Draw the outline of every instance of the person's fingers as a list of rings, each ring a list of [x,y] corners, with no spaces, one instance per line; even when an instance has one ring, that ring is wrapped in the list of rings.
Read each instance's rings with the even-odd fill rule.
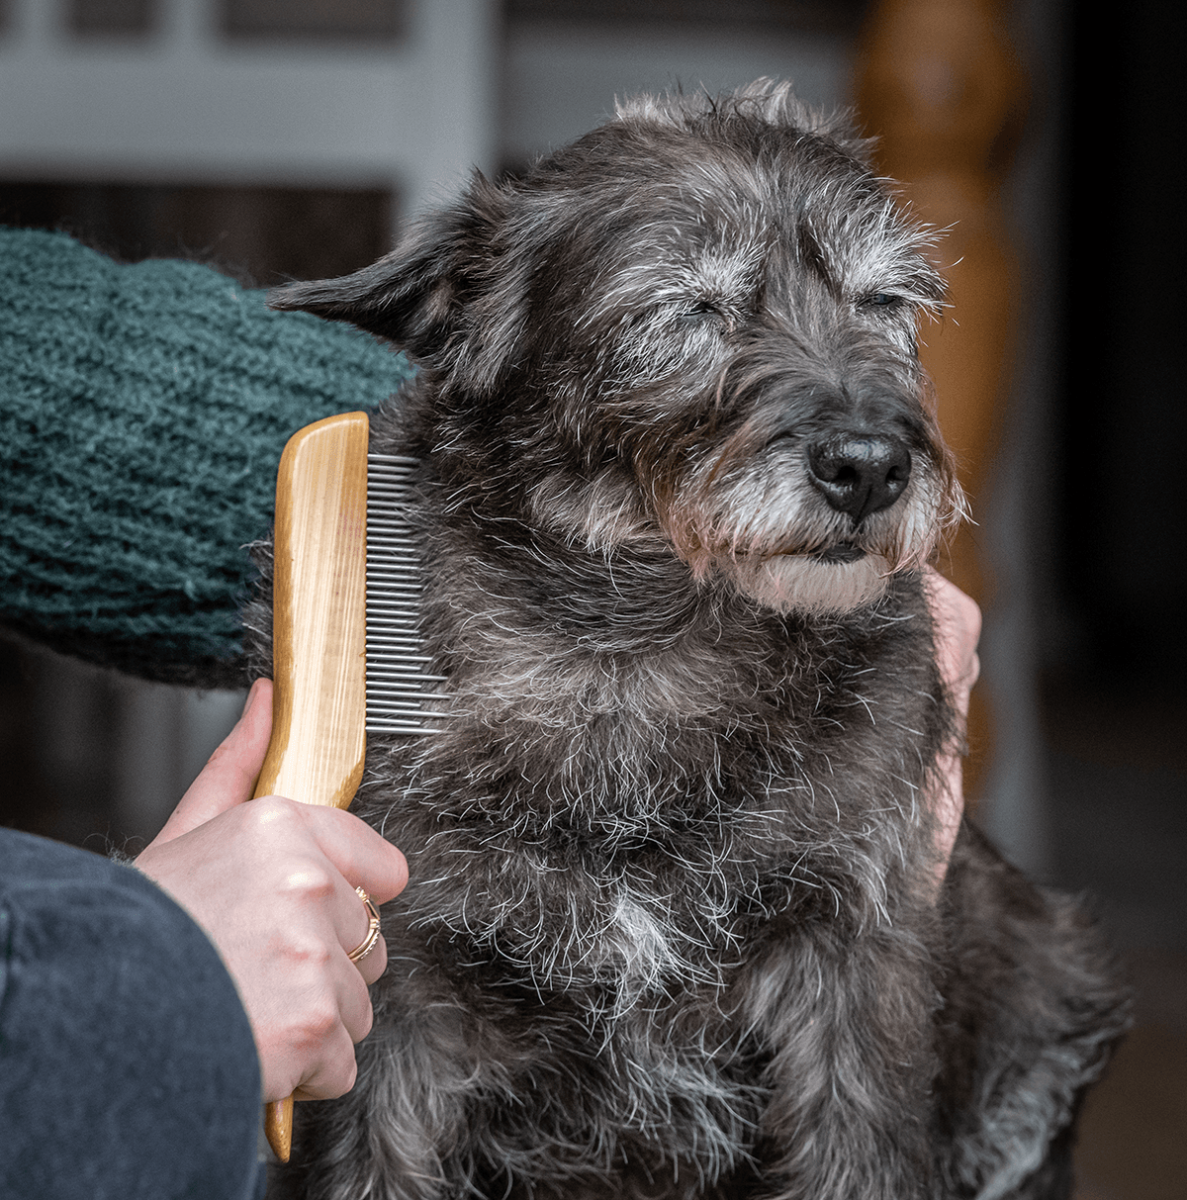
[[[376,908],[402,889],[407,879],[407,868],[403,855],[362,822],[352,816],[347,823],[338,818],[349,815],[335,810],[311,809],[307,815],[318,845],[334,869],[337,881],[332,917],[339,943],[347,956],[364,945],[370,934],[372,914],[355,889],[361,887]],[[350,964],[369,985],[381,976],[387,965],[386,945],[381,933],[366,957]],[[368,883],[377,885],[373,892]]]
[[[979,676],[980,664],[977,647],[981,631],[982,620],[980,608],[974,600],[941,575],[929,568],[924,575],[926,594],[935,624],[937,661],[945,681],[960,702],[967,700],[967,695]]]
[[[267,1098],[339,1096],[353,1084],[355,1068],[353,1045],[371,1031],[372,1013],[368,987],[386,968],[387,954],[382,938],[356,963],[348,955],[367,943],[371,917],[354,886],[361,885],[378,905],[404,887],[408,870],[402,854],[356,816],[336,809],[305,805],[274,795],[247,804],[214,800],[204,811],[222,810],[187,832],[154,843],[137,858],[137,866],[177,899],[210,934],[235,980],[257,1040]],[[221,776],[222,784],[244,798],[252,789],[232,771]],[[200,787],[180,815],[189,817],[204,810]],[[227,756],[241,767],[246,753],[229,738]],[[253,705],[244,717],[247,745],[252,742]]]
[[[937,572],[928,568],[924,575],[925,593],[933,619],[936,661],[944,683],[957,712],[960,727],[957,732],[962,740],[968,713],[970,692],[979,674],[980,667],[977,646],[981,629],[981,609],[971,598]],[[963,766],[957,742],[946,747],[937,760],[931,806],[935,827],[936,866],[933,884],[935,892],[942,886],[963,816]]]
[[[322,1035],[318,1060],[315,1066],[303,1080],[289,1092],[297,1100],[333,1099],[348,1093],[353,1086],[357,1076],[357,1067],[354,1051],[355,1041],[340,1023],[333,1031]]]
[[[250,813],[257,837],[265,844],[287,842],[294,818],[299,822],[306,849],[301,855],[288,857],[290,868],[277,883],[289,905],[324,912],[345,959],[369,939],[371,913],[355,889],[361,886],[376,907],[401,891],[408,877],[404,855],[358,818],[335,808],[300,805],[280,797],[265,797],[253,803]],[[368,985],[380,977],[387,965],[386,947],[381,935],[365,958],[349,965]]]
[[[344,965],[333,989],[319,988],[316,999],[294,1005],[292,996],[278,997],[285,1002],[274,1015],[261,1008],[261,1021],[256,1041],[264,1069],[263,1099],[267,1102],[293,1095],[296,1099],[324,1099],[340,1096],[352,1088],[356,1072],[354,1045],[369,1031],[372,1017],[366,986],[357,972]]]
[[[352,887],[361,885],[378,905],[386,903],[402,891],[408,880],[407,864],[402,852],[352,813],[333,808],[316,806],[302,806],[302,814],[318,846]]]
[[[290,1052],[296,1050],[306,1065],[302,1076],[289,1090],[298,1099],[321,1099],[339,1097],[353,1086],[356,1072],[354,1046],[370,1033],[373,1022],[373,1012],[367,983],[357,969],[343,955],[339,968],[333,972],[333,1003],[308,1009],[299,1028],[288,1033]]]
[[[386,943],[381,933],[374,949],[365,957],[354,964],[367,986],[373,984],[383,975],[387,968],[388,962]]]
[[[348,953],[366,942],[370,914],[355,890],[317,846],[303,825],[304,806],[271,796],[247,807],[260,806],[264,828],[273,823],[280,835],[280,814],[298,818],[297,842],[301,849],[289,855],[279,871],[263,863],[270,880],[252,907],[253,922],[245,928],[238,926],[226,942],[228,963],[256,1029],[267,1094],[272,1100],[294,1093],[300,1098],[325,1098],[342,1094],[353,1084],[354,1060],[353,1045],[371,1031],[372,1013],[368,986],[386,966],[386,949],[381,940],[359,964],[350,961]]]
[[[350,964],[349,985],[341,995],[340,1004],[341,1019],[353,1045],[361,1042],[371,1031],[373,1023],[373,1012],[368,985],[354,964]]]
[[[941,756],[937,764],[938,784],[938,794],[933,809],[935,821],[935,840],[937,855],[936,886],[942,885],[964,813],[963,790],[963,761],[957,753],[948,753]]]
[[[386,946],[381,933],[365,957],[353,962],[348,958],[351,953],[363,947],[370,937],[371,912],[354,887],[327,854],[320,864],[309,860],[302,870],[294,872],[286,882],[287,900],[294,905],[319,909],[332,927],[334,937],[351,972],[361,976],[367,985],[381,976],[387,964]],[[372,904],[378,907],[378,900],[367,892]]]
[[[252,686],[239,721],[213,753],[202,771],[191,785],[155,840],[159,843],[167,842],[204,824],[222,812],[250,799],[267,751],[272,725],[272,681],[258,678]]]

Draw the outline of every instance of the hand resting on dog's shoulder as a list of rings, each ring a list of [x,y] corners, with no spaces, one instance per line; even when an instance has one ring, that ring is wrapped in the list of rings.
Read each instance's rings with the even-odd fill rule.
[[[379,905],[401,892],[408,872],[402,854],[356,817],[336,809],[302,805],[276,796],[248,801],[265,754],[271,727],[271,683],[260,679],[251,691],[243,716],[187,792],[161,832],[134,864],[183,906],[214,942],[235,982],[250,1021],[260,1057],[264,1099],[336,1097],[352,1088],[356,1070],[353,1044],[367,1035],[373,1018],[367,986],[381,975],[387,963],[383,941],[356,965],[347,956],[367,935],[367,913],[353,887],[360,884]]]
[[[962,743],[968,713],[970,693],[979,676],[980,666],[977,649],[981,628],[981,611],[974,600],[937,572],[929,568],[925,574],[926,593],[935,624],[937,663],[959,718]],[[957,835],[964,809],[961,746],[957,745],[942,758],[939,765],[944,787],[936,802],[938,880],[942,883]]]

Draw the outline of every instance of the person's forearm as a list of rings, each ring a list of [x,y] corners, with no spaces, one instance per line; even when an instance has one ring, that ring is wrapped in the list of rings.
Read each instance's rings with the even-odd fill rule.
[[[247,289],[205,266],[170,259],[122,266],[61,234],[0,228],[0,548],[0,623],[66,652],[148,678],[210,685],[240,683],[238,614],[253,570],[243,546],[266,533],[271,521],[276,468],[285,441],[296,429],[332,413],[374,405],[395,390],[409,370],[405,361],[354,329],[296,314],[270,312],[261,293]]]

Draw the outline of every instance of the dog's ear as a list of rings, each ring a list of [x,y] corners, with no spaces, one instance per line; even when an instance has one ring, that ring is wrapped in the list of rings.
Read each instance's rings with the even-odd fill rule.
[[[406,350],[415,362],[455,370],[464,363],[477,387],[492,383],[516,338],[521,305],[504,296],[502,304],[490,294],[501,289],[491,264],[503,256],[496,254],[511,194],[477,173],[465,195],[451,206],[417,220],[393,252],[351,275],[327,280],[291,284],[272,290],[267,301],[273,309],[304,311],[329,319],[349,322]]]

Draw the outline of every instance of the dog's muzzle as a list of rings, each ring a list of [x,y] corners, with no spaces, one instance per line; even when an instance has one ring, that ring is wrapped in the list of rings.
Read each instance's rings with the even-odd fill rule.
[[[813,443],[806,450],[810,481],[835,510],[848,514],[856,527],[866,516],[890,507],[899,499],[906,487],[911,474],[911,454],[906,444],[900,439],[884,435],[854,432],[847,432]]]

